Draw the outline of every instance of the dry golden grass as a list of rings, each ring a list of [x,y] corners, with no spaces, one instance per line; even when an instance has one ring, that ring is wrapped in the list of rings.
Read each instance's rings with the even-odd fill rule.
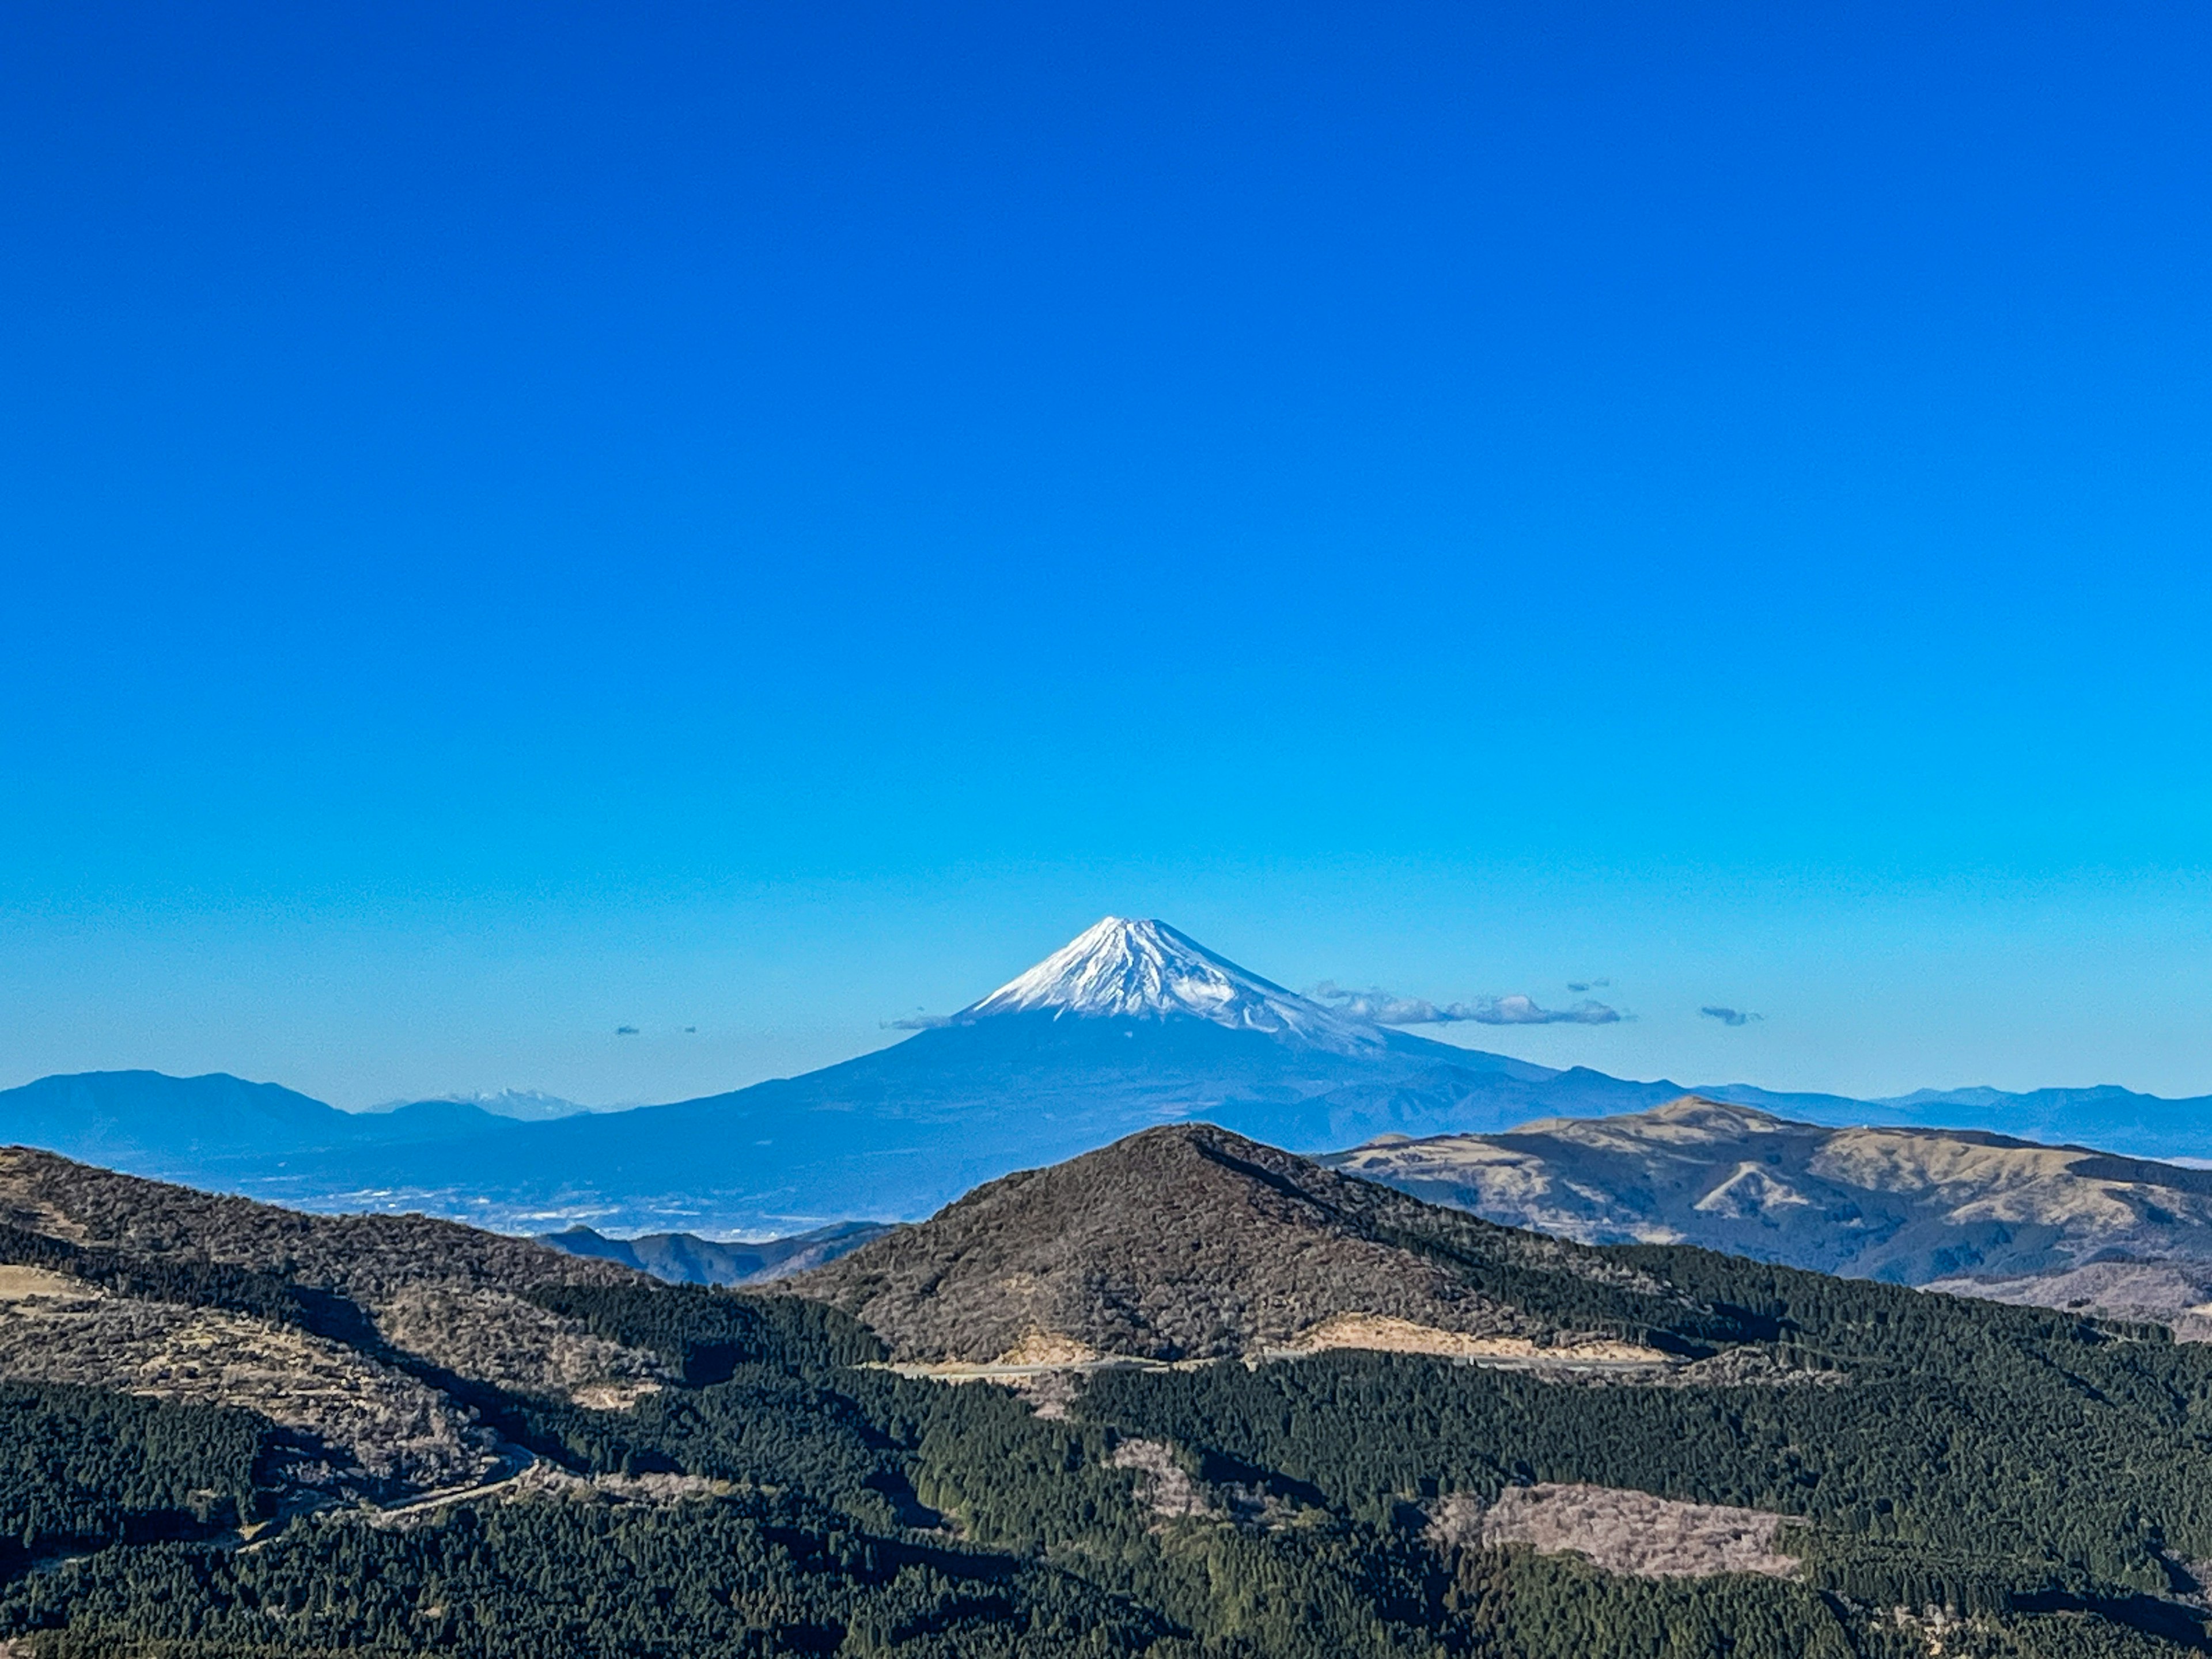
[[[1645,1577],[1705,1577],[1730,1572],[1785,1577],[1796,1572],[1799,1563],[1772,1547],[1784,1516],[1762,1511],[1665,1499],[1643,1492],[1587,1485],[1542,1485],[1505,1489],[1490,1505],[1463,1493],[1444,1499],[1436,1508],[1430,1531],[1432,1540],[1445,1547],[1525,1547],[1540,1553],[1578,1553],[1605,1571]]]
[[[1510,1360],[1554,1364],[1667,1364],[1669,1357],[1655,1349],[1616,1340],[1589,1340],[1543,1346],[1523,1337],[1476,1335],[1433,1328],[1398,1318],[1348,1312],[1333,1316],[1303,1332],[1285,1352],[1318,1352],[1340,1349],[1419,1354],[1472,1360]]]
[[[997,1358],[994,1364],[1006,1366],[1040,1367],[1079,1366],[1094,1363],[1103,1357],[1095,1348],[1064,1334],[1038,1331],[1026,1334]]]

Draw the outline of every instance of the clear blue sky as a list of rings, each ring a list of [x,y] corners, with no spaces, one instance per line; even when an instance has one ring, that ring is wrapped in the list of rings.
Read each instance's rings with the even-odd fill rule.
[[[95,1065],[240,1071],[353,1103],[439,1089],[538,1086],[598,1102],[671,1097],[837,1058],[983,992],[1104,912],[1163,915],[1267,974],[1449,999],[1609,978],[1619,1026],[1453,1030],[1455,1039],[1625,1073],[1877,1091],[1979,1081],[2212,1088],[2212,14],[2203,6],[471,6],[14,4],[0,22],[0,1084]]]

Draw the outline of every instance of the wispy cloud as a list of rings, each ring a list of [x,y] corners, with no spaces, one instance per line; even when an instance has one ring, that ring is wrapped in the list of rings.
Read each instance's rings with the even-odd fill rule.
[[[1702,1016],[1714,1019],[1731,1027],[1737,1027],[1764,1019],[1764,1015],[1723,1006],[1710,1005],[1700,1007],[1699,1012]]]
[[[1620,1022],[1624,1017],[1614,1008],[1587,999],[1567,1008],[1545,1008],[1526,995],[1487,996],[1441,1004],[1425,999],[1402,997],[1378,988],[1352,989],[1326,981],[1315,988],[1310,994],[1357,1017],[1386,1025],[1466,1023],[1495,1025],[1567,1024],[1602,1024]]]
[[[883,1023],[883,1029],[912,1031],[917,1031],[939,1028],[949,1024],[952,1022],[946,1017],[918,1014]]]
[[[624,1024],[617,1026],[616,1035],[620,1036],[632,1036],[640,1034],[640,1028],[631,1025]]]
[[[1577,994],[1584,994],[1593,989],[1610,988],[1610,980],[1602,978],[1586,981],[1568,981],[1565,988],[1571,993]]]

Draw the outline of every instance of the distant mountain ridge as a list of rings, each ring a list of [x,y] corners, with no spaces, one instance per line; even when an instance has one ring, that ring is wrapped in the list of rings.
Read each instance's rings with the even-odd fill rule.
[[[451,1094],[418,1100],[398,1099],[367,1109],[369,1113],[386,1114],[425,1106],[453,1104],[473,1108],[496,1117],[528,1121],[550,1121],[592,1111],[615,1109],[594,1108],[538,1091],[508,1090]]]
[[[525,1122],[459,1102],[423,1102],[379,1115],[344,1113],[276,1085],[127,1072],[57,1077],[0,1093],[0,1141],[20,1141],[129,1170],[314,1210],[416,1210],[534,1235],[580,1224],[608,1234],[782,1235],[851,1218],[912,1219],[1007,1171],[1055,1162],[1160,1123],[1205,1121],[1297,1152],[1329,1152],[1389,1133],[1495,1133],[1534,1119],[1597,1117],[1648,1110],[1688,1092],[1673,1080],[1626,1081],[1584,1066],[1560,1070],[1385,1028],[1284,989],[1159,921],[1109,918],[959,1013],[893,1046],[803,1075],[677,1103]],[[1936,1124],[2097,1145],[2120,1154],[2212,1157],[2212,1099],[2168,1101],[2115,1089],[2045,1091],[2022,1097],[1970,1089],[1871,1103],[1733,1085],[1697,1092],[1816,1124]]]
[[[653,1233],[627,1239],[609,1237],[583,1225],[538,1236],[536,1241],[568,1255],[615,1261],[671,1283],[734,1287],[769,1283],[832,1261],[891,1230],[882,1224],[856,1222],[839,1224],[792,1237],[755,1242],[713,1240],[686,1233]]]
[[[1504,1133],[1382,1140],[1321,1160],[1330,1168],[1486,1217],[1589,1243],[1684,1243],[1818,1271],[1908,1283],[2051,1275],[2095,1263],[2151,1260],[2212,1266],[2212,1172],[1970,1130],[1880,1125],[1839,1128],[1785,1120],[1753,1109],[1691,1096],[1646,1112],[1594,1120],[1534,1121]]]
[[[220,1166],[232,1160],[259,1161],[327,1151],[471,1138],[513,1128],[517,1121],[459,1101],[425,1101],[374,1113],[350,1113],[274,1084],[248,1082],[222,1073],[184,1079],[149,1071],[118,1071],[52,1076],[0,1093],[0,1138],[136,1173],[157,1176]]]

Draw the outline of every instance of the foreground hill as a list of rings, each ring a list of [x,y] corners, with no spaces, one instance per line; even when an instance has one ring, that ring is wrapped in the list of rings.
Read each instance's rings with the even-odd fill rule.
[[[0,1649],[32,1659],[439,1654],[470,1659],[716,1659],[787,1654],[1030,1659],[1382,1659],[1978,1655],[2148,1659],[2212,1651],[2200,1562],[2212,1557],[2212,1352],[2144,1328],[1836,1279],[1678,1246],[1583,1247],[1485,1224],[1207,1127],[1177,1127],[991,1188],[794,1285],[852,1303],[877,1331],[818,1300],[684,1287],[419,1217],[300,1217],[14,1152],[0,1171]],[[948,1385],[882,1362],[904,1353],[988,1352],[1029,1342],[1022,1389]],[[1540,1364],[1606,1341],[1646,1350],[1633,1363]],[[1081,1364],[1073,1332],[1129,1359]]]
[[[1540,1121],[1504,1133],[1382,1140],[1323,1160],[1332,1168],[1498,1221],[1589,1243],[1682,1242],[1819,1270],[1911,1283],[2049,1275],[2101,1261],[2154,1260],[2212,1266],[2212,1173],[1978,1132],[1885,1127],[1825,1127],[1688,1096],[1654,1110],[1594,1121]],[[2107,1305],[2148,1310],[2151,1290],[2139,1285],[2135,1299]]]
[[[1649,1343],[1685,1326],[1711,1330],[1662,1283],[1589,1252],[1442,1210],[1208,1125],[1156,1128],[1055,1167],[1008,1176],[977,1189],[923,1224],[890,1232],[833,1263],[788,1280],[792,1292],[827,1300],[875,1330],[901,1359],[1021,1363],[1029,1355],[1182,1361],[1241,1357],[1300,1347],[1425,1345],[1445,1353],[1664,1359]]]
[[[414,1216],[317,1217],[114,1174],[27,1149],[0,1149],[0,1379],[114,1389],[148,1398],[249,1411],[288,1431],[285,1483],[343,1493],[396,1492],[469,1480],[500,1465],[501,1447],[469,1400],[469,1383],[574,1401],[627,1401],[656,1387],[662,1368],[651,1354],[607,1342],[532,1299],[555,1289],[628,1283],[634,1275],[611,1263],[577,1260],[517,1239]]]

